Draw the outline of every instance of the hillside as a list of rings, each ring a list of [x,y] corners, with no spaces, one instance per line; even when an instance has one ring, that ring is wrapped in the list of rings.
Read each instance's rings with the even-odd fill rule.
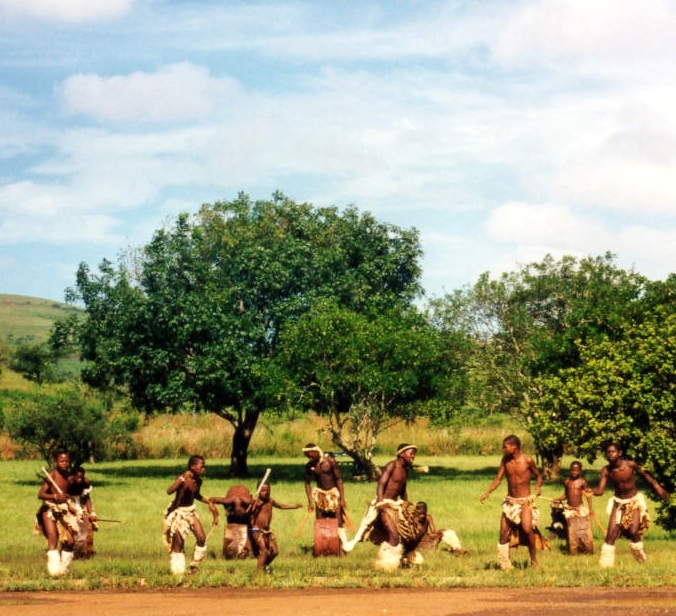
[[[47,340],[52,326],[54,322],[65,317],[70,313],[79,311],[79,309],[69,305],[39,298],[18,295],[0,294],[0,340],[15,343],[26,341],[42,342]]]

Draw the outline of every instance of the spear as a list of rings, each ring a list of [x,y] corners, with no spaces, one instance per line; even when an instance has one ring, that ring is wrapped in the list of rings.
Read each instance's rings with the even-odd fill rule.
[[[271,473],[271,468],[267,468],[262,480],[260,482],[257,488],[256,492],[254,496],[254,499],[258,498],[258,497],[263,486],[267,481]]]
[[[46,478],[52,486],[59,494],[63,494],[63,492],[60,487],[56,483],[53,478],[49,473],[44,467],[41,467],[41,469],[44,474]]]

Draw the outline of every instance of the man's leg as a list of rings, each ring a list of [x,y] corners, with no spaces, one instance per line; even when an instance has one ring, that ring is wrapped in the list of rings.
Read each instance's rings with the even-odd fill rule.
[[[502,513],[500,524],[500,538],[498,546],[498,562],[501,570],[508,570],[513,568],[510,558],[510,546],[509,542],[510,528],[509,523],[505,515]]]
[[[527,538],[529,554],[532,568],[538,568],[536,540],[535,533],[532,522],[532,509],[529,505],[522,506],[521,517],[521,526],[523,531]]]
[[[615,542],[619,536],[620,532],[620,528],[616,521],[617,507],[615,503],[609,515],[608,529],[607,530],[605,540],[601,547],[599,562],[599,566],[602,568],[610,568],[614,566],[615,562]]]

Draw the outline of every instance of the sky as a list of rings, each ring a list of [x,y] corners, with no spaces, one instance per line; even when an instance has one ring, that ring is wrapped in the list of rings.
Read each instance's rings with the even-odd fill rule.
[[[421,283],[430,298],[473,284],[484,271],[495,277],[546,257],[616,255],[617,265],[660,281],[676,269],[676,4],[667,0],[421,0],[345,1],[303,0],[249,2],[209,0],[0,0],[0,292],[62,301],[81,261],[95,270],[100,262],[146,243],[181,212],[195,213],[202,204],[235,199],[240,190],[265,201],[277,190],[295,201],[342,208],[349,206],[403,228],[417,228],[423,250]]]

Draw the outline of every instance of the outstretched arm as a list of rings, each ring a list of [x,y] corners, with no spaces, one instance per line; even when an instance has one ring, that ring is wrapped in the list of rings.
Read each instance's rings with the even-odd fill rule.
[[[280,503],[274,500],[271,500],[272,506],[276,508],[286,510],[302,508],[304,506],[303,505],[299,503],[292,505],[291,505]]]
[[[664,501],[668,500],[669,496],[668,492],[661,486],[657,482],[654,478],[649,472],[645,471],[637,464],[635,469],[637,474],[639,474],[652,488],[659,498]]]

